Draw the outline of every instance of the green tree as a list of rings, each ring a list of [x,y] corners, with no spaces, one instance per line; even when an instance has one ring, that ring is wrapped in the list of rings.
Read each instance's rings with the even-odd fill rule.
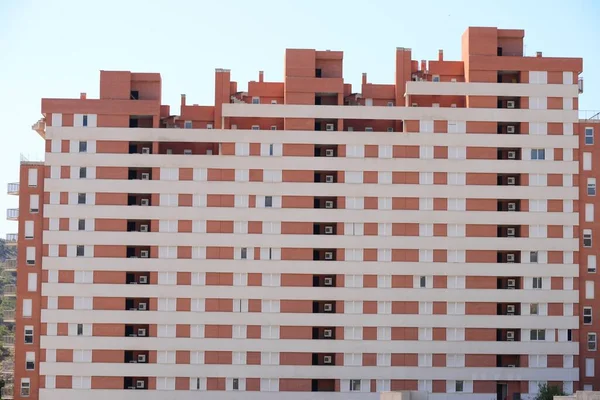
[[[535,400],[553,400],[554,396],[562,396],[566,395],[560,386],[551,386],[547,384],[542,384],[544,385],[539,385],[539,390]]]

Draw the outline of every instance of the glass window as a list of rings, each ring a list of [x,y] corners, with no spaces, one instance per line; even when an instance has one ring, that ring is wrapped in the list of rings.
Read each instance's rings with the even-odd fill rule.
[[[88,125],[88,115],[83,115],[83,117],[82,126],[87,127]]]
[[[538,263],[538,253],[537,251],[534,251],[530,252],[530,263]]]
[[[78,230],[83,231],[85,230],[85,219],[79,219],[78,222]]]
[[[87,168],[85,167],[80,167],[79,172],[79,178],[86,178],[87,176]]]
[[[587,181],[587,194],[590,196],[595,196],[596,194],[596,178],[588,178]]]
[[[592,127],[586,127],[585,130],[585,144],[588,145],[593,145],[594,143],[594,128]]]
[[[361,381],[356,379],[354,379],[350,381],[350,391],[360,391],[361,389]]]
[[[587,347],[588,351],[596,351],[597,349],[597,337],[596,333],[588,333],[587,336]]]
[[[463,392],[464,390],[464,381],[456,381],[455,384],[455,391],[458,392]]]
[[[583,322],[585,325],[589,325],[592,324],[592,307],[584,307],[583,310]]]
[[[273,200],[272,196],[265,196],[265,207],[272,207],[273,201]]]
[[[86,204],[86,194],[84,193],[79,193],[78,196],[78,204]]]
[[[544,341],[545,339],[545,330],[543,329],[532,329],[530,332],[530,340],[533,341]]]
[[[531,149],[531,160],[544,160],[545,158],[545,149]]]
[[[76,256],[79,257],[83,257],[85,252],[84,247],[83,245],[77,245],[76,250]]]
[[[79,151],[80,153],[84,153],[87,152],[87,142],[85,141],[80,141],[79,144]]]

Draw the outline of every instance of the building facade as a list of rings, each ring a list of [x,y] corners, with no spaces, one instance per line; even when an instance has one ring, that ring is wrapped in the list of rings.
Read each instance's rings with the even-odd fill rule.
[[[42,99],[42,118],[34,127],[46,141],[45,163],[23,163],[20,184],[17,329],[14,397],[46,400],[105,399],[376,399],[381,391],[402,390],[428,392],[430,398],[506,399],[533,396],[541,382],[562,385],[566,391],[600,389],[595,372],[598,324],[593,314],[595,308],[596,254],[592,235],[599,234],[594,215],[596,188],[592,159],[600,157],[593,138],[600,125],[577,119],[582,59],[523,56],[524,31],[469,27],[462,38],[462,60],[417,61],[411,59],[411,49],[397,48],[394,84],[372,84],[364,73],[360,93],[344,82],[342,52],[287,49],[284,82],[265,82],[262,72],[242,93],[228,70],[216,69],[214,106],[188,105],[183,94],[179,115],[161,103],[160,74],[101,71],[99,99]]]

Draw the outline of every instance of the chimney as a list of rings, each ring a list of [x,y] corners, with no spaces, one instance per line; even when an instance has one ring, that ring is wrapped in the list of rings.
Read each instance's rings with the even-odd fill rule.
[[[438,61],[443,61],[443,49],[439,49],[438,52]]]
[[[264,71],[259,71],[259,82],[263,82],[264,80]]]
[[[80,99],[85,100],[86,98],[86,94],[85,92],[81,92],[80,95]]]
[[[186,104],[186,94],[181,94],[181,106],[185,106]]]
[[[536,56],[537,58],[541,58],[542,56],[542,52],[538,51],[537,53],[536,51]]]
[[[427,68],[426,60],[421,60],[421,66],[420,70],[424,72],[428,69]]]
[[[367,84],[367,73],[362,73],[362,83],[363,85]]]

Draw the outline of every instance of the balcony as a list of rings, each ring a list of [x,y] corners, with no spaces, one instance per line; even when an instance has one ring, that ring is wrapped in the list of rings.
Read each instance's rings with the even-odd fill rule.
[[[32,130],[36,131],[42,138],[45,138],[45,129],[46,127],[45,118],[42,118],[32,125]]]
[[[315,197],[314,200],[314,208],[327,209],[336,209],[337,207],[337,198],[335,197]]]
[[[497,278],[497,289],[521,289],[521,281],[520,277],[510,277],[506,278],[502,277],[503,278]]]
[[[126,298],[125,306],[125,310],[134,311],[148,311],[149,309],[149,302],[150,304],[149,298]]]
[[[4,288],[3,292],[3,296],[6,297],[16,297],[16,285],[6,285]]]
[[[125,351],[124,354],[124,363],[148,363],[149,355],[149,351],[141,351],[138,350],[134,351]]]
[[[148,272],[127,272],[126,275],[126,284],[139,284],[146,285],[150,283],[150,273]]]
[[[7,194],[10,195],[17,195],[19,194],[19,190],[20,184],[17,182],[13,183],[8,183],[7,188]]]
[[[5,310],[2,312],[2,316],[3,322],[8,323],[14,323],[15,321],[15,310]]]
[[[579,77],[578,80],[578,90],[579,94],[582,94],[584,91],[584,82],[583,77]]]
[[[498,303],[497,306],[497,315],[511,316],[520,315],[521,315],[520,303]]]
[[[313,234],[316,235],[336,235],[337,233],[337,224],[335,223],[314,223],[313,226]]]
[[[149,335],[149,325],[147,324],[137,324],[133,325],[126,325],[125,328],[125,337],[148,337]]]
[[[1,398],[4,399],[9,400],[14,399],[14,388],[11,386],[6,386],[1,389]]]
[[[6,234],[5,244],[11,246],[16,246],[18,238],[18,234],[16,233],[10,233]]]
[[[498,174],[497,181],[498,186],[520,186],[521,184],[521,175],[507,174]]]
[[[336,275],[313,275],[313,287],[336,287]]]
[[[17,268],[17,260],[15,259],[6,259],[4,265],[4,271],[9,272],[16,272]]]
[[[14,336],[7,335],[3,335],[5,336],[2,336],[2,343],[4,347],[14,347],[15,340]]]
[[[12,360],[6,360],[2,361],[2,371],[5,372],[9,372],[14,371],[14,361]]]
[[[333,327],[313,327],[312,330],[312,339],[314,340],[318,340],[322,339],[327,340],[335,340],[336,338],[336,329]]]
[[[497,329],[497,341],[508,341],[506,342],[520,341],[520,329]]]
[[[11,208],[7,209],[7,220],[12,221],[17,221],[19,216],[19,209],[17,208]]]
[[[148,378],[146,377],[124,377],[124,389],[135,390],[147,390],[148,386]]]
[[[313,301],[313,313],[336,313],[336,302],[334,301]]]
[[[333,353],[312,353],[312,365],[315,366],[330,366],[335,365],[335,354]]]

